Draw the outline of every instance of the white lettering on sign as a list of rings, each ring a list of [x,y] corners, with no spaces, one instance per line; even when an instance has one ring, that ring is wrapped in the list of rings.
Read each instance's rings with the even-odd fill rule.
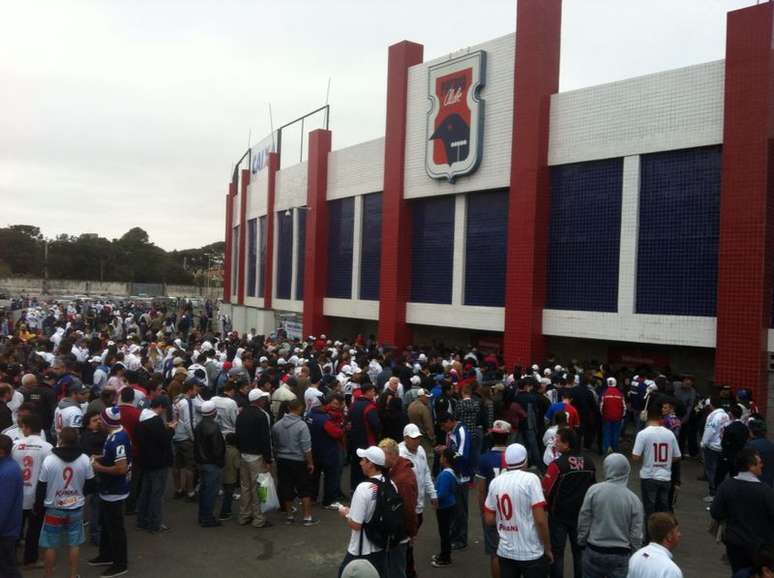
[[[462,99],[463,91],[461,87],[455,89],[453,88],[448,90],[444,98],[444,106],[446,106],[458,103]]]

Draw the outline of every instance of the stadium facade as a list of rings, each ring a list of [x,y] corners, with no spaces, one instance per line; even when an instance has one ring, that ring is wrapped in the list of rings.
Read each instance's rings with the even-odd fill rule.
[[[562,0],[518,0],[516,33],[425,62],[422,45],[405,41],[389,47],[385,138],[331,151],[332,132],[318,129],[309,134],[308,161],[282,169],[274,148],[254,147],[226,194],[225,310],[237,330],[269,333],[280,324],[305,335],[375,334],[380,341],[398,346],[437,339],[501,349],[508,363],[531,363],[548,355],[625,363],[665,365],[737,387],[750,387],[763,407],[767,406],[770,352],[774,352],[772,272],[774,237],[774,148],[771,140],[774,127],[774,4],[767,3],[728,13],[726,59],[567,92],[558,92]]]

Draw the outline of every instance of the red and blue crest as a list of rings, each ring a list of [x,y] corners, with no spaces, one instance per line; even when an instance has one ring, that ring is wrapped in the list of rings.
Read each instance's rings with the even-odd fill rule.
[[[447,180],[452,183],[457,177],[470,174],[476,170],[481,161],[482,153],[484,103],[479,94],[485,83],[486,52],[477,51],[428,67],[428,96],[432,106],[427,119],[426,170],[430,177]]]

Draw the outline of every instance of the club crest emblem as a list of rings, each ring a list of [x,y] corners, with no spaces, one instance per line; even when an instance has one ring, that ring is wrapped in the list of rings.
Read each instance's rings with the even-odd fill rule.
[[[481,50],[428,67],[428,97],[431,102],[431,108],[428,114],[426,133],[425,166],[430,177],[453,182],[457,177],[473,173],[480,164],[482,153],[484,102],[479,96],[480,89],[485,85],[486,53]]]

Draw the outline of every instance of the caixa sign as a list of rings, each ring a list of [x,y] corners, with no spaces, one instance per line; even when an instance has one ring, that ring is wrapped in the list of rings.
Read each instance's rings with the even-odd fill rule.
[[[445,179],[452,183],[456,177],[473,173],[481,163],[483,136],[484,102],[479,96],[480,89],[485,85],[486,55],[485,51],[477,51],[428,67],[428,98],[432,104],[428,115],[426,129],[425,168],[431,178]]]
[[[251,166],[250,168],[252,176],[262,171],[268,164],[268,154],[275,151],[275,142],[274,135],[272,134],[255,145],[251,149]]]

